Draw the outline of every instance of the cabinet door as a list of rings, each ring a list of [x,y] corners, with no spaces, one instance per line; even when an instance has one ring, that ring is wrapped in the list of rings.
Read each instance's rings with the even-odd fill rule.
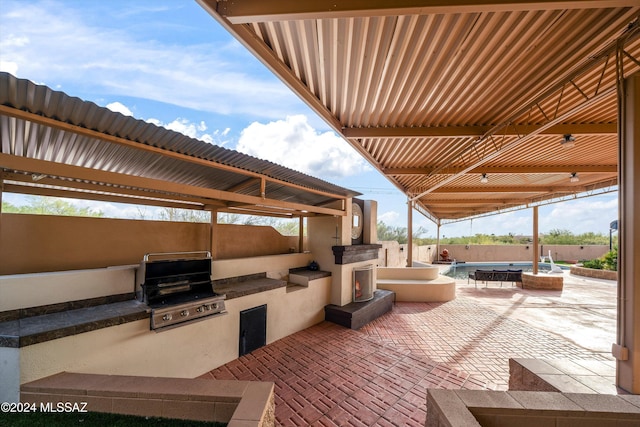
[[[239,356],[247,354],[258,348],[263,347],[266,343],[266,328],[267,304],[245,310],[240,312],[240,324],[239,347]]]

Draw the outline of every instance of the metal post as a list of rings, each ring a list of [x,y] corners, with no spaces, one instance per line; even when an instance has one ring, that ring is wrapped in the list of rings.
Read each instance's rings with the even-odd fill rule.
[[[538,249],[539,240],[538,231],[538,206],[533,206],[533,247],[535,248],[532,252],[533,256],[532,273],[537,276],[538,273],[538,253],[537,255]]]

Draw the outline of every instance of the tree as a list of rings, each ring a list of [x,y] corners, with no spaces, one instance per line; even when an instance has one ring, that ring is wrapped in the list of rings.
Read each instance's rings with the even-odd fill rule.
[[[297,236],[299,232],[299,218],[293,218],[289,219],[265,216],[247,215],[224,213],[218,213],[218,222],[222,224],[234,224],[260,226],[270,226],[277,230],[281,235]]]
[[[210,212],[206,211],[188,209],[170,208],[166,207],[162,209],[159,215],[161,220],[171,221],[178,222],[203,222],[210,223]]]
[[[100,210],[94,210],[88,207],[79,207],[66,200],[58,198],[39,196],[31,196],[27,199],[29,204],[22,206],[16,206],[3,201],[2,206],[2,211],[8,213],[33,214],[68,216],[95,217],[103,217],[104,213]]]
[[[408,239],[407,227],[395,227],[386,225],[384,222],[380,221],[377,224],[378,241],[396,241],[401,244],[407,243]]]

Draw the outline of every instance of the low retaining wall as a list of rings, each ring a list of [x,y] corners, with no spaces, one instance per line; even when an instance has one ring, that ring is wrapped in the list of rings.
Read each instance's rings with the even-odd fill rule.
[[[539,274],[535,275],[531,273],[522,273],[522,289],[535,289],[558,290],[563,290],[563,275],[543,274]]]
[[[414,280],[431,280],[439,278],[439,268],[435,266],[424,266],[422,267],[377,267],[377,278],[380,279]]]
[[[604,270],[598,269],[594,269],[576,266],[571,266],[570,269],[571,274],[587,277],[601,279],[612,280],[617,281],[618,277],[617,271]]]
[[[455,279],[448,277],[439,275],[439,271],[438,267],[432,266],[426,266],[422,267],[378,267],[376,284],[377,288],[392,291],[396,294],[396,301],[417,302],[445,302],[455,299]]]

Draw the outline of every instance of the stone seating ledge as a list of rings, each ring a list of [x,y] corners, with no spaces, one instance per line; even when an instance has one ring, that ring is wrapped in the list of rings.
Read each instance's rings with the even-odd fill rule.
[[[88,374],[63,372],[21,385],[21,402],[26,403],[45,404],[51,402],[55,406],[57,402],[86,403],[86,410],[93,412],[102,412],[132,415],[228,423],[228,427],[271,427],[275,425],[274,383],[266,382],[175,378]]]
[[[615,385],[615,363],[596,360],[541,359],[515,358],[509,360],[509,390],[544,391],[567,393],[619,394],[623,392]]]
[[[470,427],[493,426],[548,426],[583,427],[587,424],[602,427],[613,427],[637,425],[640,414],[640,395],[604,395],[531,391],[448,390],[438,389],[427,389],[427,415],[426,426]]]
[[[455,279],[445,276],[439,275],[439,271],[438,267],[432,266],[425,266],[421,267],[378,267],[377,271],[376,288],[387,290],[394,292],[396,296],[396,301],[411,302],[446,302],[455,299]]]

